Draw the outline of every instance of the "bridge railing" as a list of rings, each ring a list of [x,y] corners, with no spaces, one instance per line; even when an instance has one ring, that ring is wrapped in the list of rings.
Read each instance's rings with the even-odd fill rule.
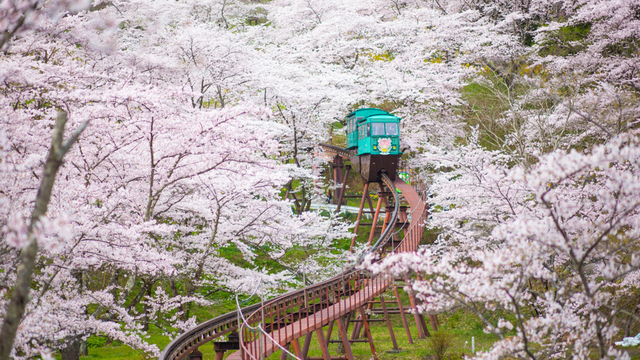
[[[260,309],[248,317],[242,327],[241,348],[243,359],[251,359],[258,360],[278,350],[282,346],[303,335],[323,327],[331,321],[343,316],[354,309],[364,305],[388,286],[390,280],[383,276],[372,276],[370,272],[363,269],[352,269],[340,275],[328,280],[282,296],[265,303]],[[271,336],[268,337],[252,329],[261,328]]]
[[[425,200],[422,196],[420,199],[420,204],[416,210],[412,212],[412,220],[411,224],[405,233],[405,236],[401,242],[395,247],[394,251],[395,253],[408,252],[414,252],[420,244],[423,236],[428,214],[428,207]]]
[[[168,345],[165,347],[158,360],[174,360],[185,359],[194,350],[204,344],[237,331],[239,324],[237,311],[233,311],[197,325],[177,337]],[[249,315],[259,308],[261,304],[256,304],[246,307],[240,310],[241,314]]]

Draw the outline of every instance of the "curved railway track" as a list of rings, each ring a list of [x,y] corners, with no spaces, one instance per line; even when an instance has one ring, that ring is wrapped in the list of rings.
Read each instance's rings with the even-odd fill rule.
[[[239,343],[241,350],[230,355],[227,359],[261,359],[278,350],[293,340],[312,332],[352,311],[361,307],[386,290],[391,280],[383,276],[373,276],[366,270],[356,268],[366,254],[376,252],[383,248],[394,233],[397,219],[399,206],[395,206],[390,221],[376,243],[352,266],[337,276],[330,279],[277,297],[262,304],[255,304],[241,309],[242,315],[250,326],[259,326],[270,335],[261,337],[245,326],[239,327],[239,315],[236,310],[200,324],[177,337],[164,349],[159,358],[163,360],[183,360],[193,351],[207,342],[220,340],[229,335],[240,333]],[[425,204],[415,190],[400,179],[393,181],[386,175],[381,174],[382,181],[389,190],[400,189],[405,199],[411,207],[412,215],[411,225],[405,232],[405,236],[393,252],[410,252],[416,249],[422,237],[427,211]],[[350,158],[355,155],[340,148],[323,145],[328,150],[342,156]],[[391,191],[395,199],[395,204],[400,205],[397,191]],[[233,345],[229,341],[222,344]]]
[[[185,359],[190,353],[206,343],[223,337],[237,331],[238,327],[238,311],[233,311],[202,323],[183,333],[167,345],[160,355],[159,359],[166,360],[178,360]],[[255,304],[241,309],[243,315],[247,316],[259,308],[261,304]]]

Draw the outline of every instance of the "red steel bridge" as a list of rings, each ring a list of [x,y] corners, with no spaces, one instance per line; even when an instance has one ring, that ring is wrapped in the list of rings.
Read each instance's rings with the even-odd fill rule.
[[[386,323],[394,351],[399,349],[390,320],[390,314],[400,314],[409,343],[413,342],[409,325],[415,322],[419,339],[429,335],[424,317],[416,311],[417,304],[414,296],[409,292],[410,304],[403,305],[394,279],[384,275],[375,275],[354,265],[342,273],[330,279],[280,296],[260,304],[255,304],[223,315],[200,324],[177,337],[163,350],[160,360],[176,360],[201,357],[198,348],[207,342],[213,342],[217,360],[222,360],[226,351],[234,351],[226,358],[230,360],[261,360],[276,352],[281,352],[281,360],[293,355],[298,359],[325,360],[354,360],[350,345],[357,342],[368,343],[373,358],[377,358],[377,351],[370,330],[371,323],[378,321]],[[377,180],[380,190],[375,208],[369,196],[369,187],[373,182],[363,179],[364,187],[351,245],[352,252],[359,226],[371,226],[369,241],[369,253],[374,252],[382,257],[389,253],[414,252],[422,240],[428,212],[425,198],[395,174],[386,174],[382,172]],[[349,160],[361,172],[359,161],[355,153],[327,144],[320,144],[324,151],[333,155],[334,180],[343,186],[335,191],[339,209],[345,194],[350,165],[344,165],[343,160]],[[322,352],[322,358],[309,358],[308,353],[314,332]],[[329,354],[329,343],[342,343],[345,355]],[[366,224],[361,222],[363,213],[373,213],[373,222]],[[396,302],[387,302],[382,294],[392,289]],[[372,313],[384,314],[384,319],[370,319]],[[437,331],[437,318],[429,316],[433,328]],[[373,243],[375,231],[381,227],[381,236]],[[382,213],[385,221],[379,224]],[[367,201],[369,210],[364,210]],[[381,210],[383,202],[385,210]]]

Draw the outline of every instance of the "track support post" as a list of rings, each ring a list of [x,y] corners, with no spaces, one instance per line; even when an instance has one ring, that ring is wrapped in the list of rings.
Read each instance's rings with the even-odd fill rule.
[[[338,200],[341,196],[341,192],[339,188],[338,189],[338,184],[342,184],[342,173],[343,161],[341,156],[336,155],[333,160],[333,165],[332,165],[334,172],[334,187],[335,185],[334,192],[333,203],[336,204]]]
[[[394,282],[393,288],[396,299],[398,303],[398,307],[403,323],[408,339],[409,344],[413,344],[413,341],[408,323],[405,312],[396,284]]]
[[[342,179],[342,185],[338,199],[338,201],[336,209],[337,214],[340,210],[343,202],[345,191],[346,193],[346,188],[351,168],[351,165],[345,165],[344,167],[345,169],[345,173],[343,178]]]
[[[384,314],[386,322],[392,342],[393,346],[393,351],[397,351],[399,350],[391,322],[389,316],[384,298],[384,294],[380,294],[380,301]]]
[[[347,330],[345,325],[341,317],[338,317],[337,321],[339,330],[342,341],[348,360],[354,360],[353,354],[351,348],[348,336],[347,335]]]
[[[328,347],[328,343],[324,335],[323,330],[324,329],[320,328],[316,330],[316,334],[318,339],[319,345],[321,349],[322,355],[323,360],[330,360],[331,358],[329,354]]]
[[[368,321],[367,320],[367,316],[365,312],[363,307],[360,308],[360,310],[362,315],[362,321],[364,329],[365,332],[368,340],[371,352],[374,360],[377,359],[377,355],[371,332]]]

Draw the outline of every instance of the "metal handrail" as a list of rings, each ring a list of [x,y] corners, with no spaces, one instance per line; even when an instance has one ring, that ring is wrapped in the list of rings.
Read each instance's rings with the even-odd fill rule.
[[[288,350],[279,344],[263,329],[261,325],[255,327],[251,327],[244,316],[241,311],[238,311],[238,316],[242,321],[243,327],[248,329],[253,332],[259,332],[263,335],[267,337],[283,351],[293,358],[298,360],[302,360],[297,357]],[[237,308],[240,309],[240,306],[237,294],[235,298]],[[243,343],[242,337],[240,337],[240,343]],[[259,360],[258,358],[254,360]]]
[[[176,338],[166,346],[160,355],[158,360],[165,360],[169,359],[176,360],[180,360],[185,358],[194,350],[203,344],[212,340],[230,333],[238,329],[238,311],[232,311],[202,323],[188,330]],[[259,303],[242,308],[241,311],[244,314],[250,314],[262,305]]]

